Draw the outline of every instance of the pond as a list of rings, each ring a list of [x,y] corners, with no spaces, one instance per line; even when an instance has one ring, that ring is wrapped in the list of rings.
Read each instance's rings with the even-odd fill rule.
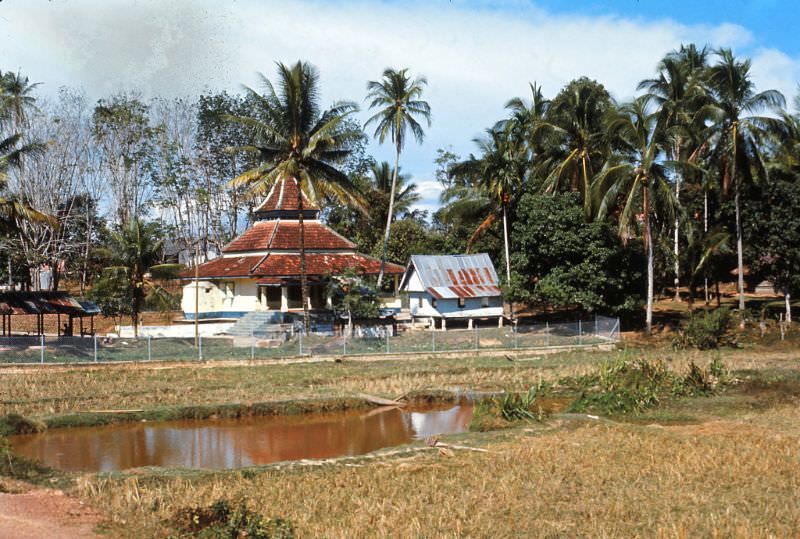
[[[472,406],[465,403],[453,406],[403,409],[389,408],[294,416],[252,417],[237,419],[188,420],[148,423],[127,423],[109,426],[56,429],[39,434],[11,436],[10,440],[15,453],[54,468],[69,471],[108,472],[146,466],[222,469],[238,468],[292,460],[330,458],[365,454],[381,448],[400,445],[438,434],[460,433],[467,430],[472,414]]]

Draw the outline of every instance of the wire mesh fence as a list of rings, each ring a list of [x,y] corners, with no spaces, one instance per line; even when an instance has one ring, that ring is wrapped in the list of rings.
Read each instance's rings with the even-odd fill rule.
[[[311,334],[306,335],[291,328],[254,332],[249,336],[223,336],[191,338],[153,337],[126,338],[97,336],[91,337],[18,336],[0,337],[0,363],[51,363],[224,360],[275,359],[309,356],[335,356],[472,351],[499,349],[529,349],[614,343],[619,339],[619,319],[598,316],[592,319],[566,323],[549,323],[529,325],[511,325],[507,327],[439,330],[410,330],[395,335],[391,326],[372,327],[364,336]]]

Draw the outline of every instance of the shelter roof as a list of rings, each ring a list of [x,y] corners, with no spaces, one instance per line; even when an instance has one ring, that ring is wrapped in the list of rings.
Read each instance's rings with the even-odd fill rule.
[[[24,292],[19,291],[11,291],[7,292],[0,292],[0,314],[9,315],[44,314],[61,314],[80,317],[100,314],[101,310],[95,303],[88,301],[79,301],[65,292],[55,291]]]

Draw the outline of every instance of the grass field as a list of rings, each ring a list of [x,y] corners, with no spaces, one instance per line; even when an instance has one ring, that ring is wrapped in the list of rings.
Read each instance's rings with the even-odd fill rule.
[[[619,358],[661,360],[674,372],[686,372],[692,362],[704,367],[720,358],[732,377],[728,387],[709,397],[673,397],[641,413],[595,419],[582,415],[563,415],[503,430],[446,437],[446,443],[488,450],[484,452],[413,445],[335,462],[286,464],[219,472],[150,469],[105,475],[55,475],[70,494],[102,511],[106,535],[117,537],[159,537],[175,533],[170,519],[185,506],[209,504],[219,498],[240,499],[265,516],[279,515],[292,521],[299,537],[698,537],[791,537],[800,529],[800,452],[800,350],[797,338],[782,343],[772,338],[721,351],[675,351],[663,344],[608,352],[578,352],[508,359],[468,356],[461,359],[428,358],[370,362],[354,361],[252,366],[111,366],[94,369],[61,367],[0,369],[1,414],[15,413],[56,423],[66,417],[93,417],[90,410],[141,409],[157,414],[159,410],[311,399],[321,402],[345,402],[363,392],[391,398],[414,391],[463,390],[524,390],[533,385],[595,373],[602,362]]]

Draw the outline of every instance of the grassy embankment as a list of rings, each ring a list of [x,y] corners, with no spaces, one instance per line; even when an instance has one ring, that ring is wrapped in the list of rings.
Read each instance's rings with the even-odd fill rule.
[[[672,351],[664,347],[608,353],[570,353],[510,362],[502,358],[430,359],[397,362],[297,364],[285,366],[75,370],[64,369],[0,371],[3,413],[14,412],[60,424],[72,413],[98,409],[138,408],[153,413],[188,406],[265,402],[296,399],[349,399],[361,392],[393,397],[409,392],[461,388],[484,390],[525,389],[541,380],[548,382],[595,373],[600,362],[618,357],[661,359],[675,372],[686,372],[691,361],[705,368],[719,356],[734,379],[730,386],[712,396],[671,398],[638,414],[610,417],[611,421],[556,417],[502,431],[460,435],[455,443],[485,448],[488,453],[431,449],[399,452],[393,457],[351,459],[337,464],[273,466],[222,472],[140,471],[123,474],[71,476],[73,493],[104,510],[113,536],[157,536],[170,533],[168,522],[181,507],[240,497],[258,511],[291,519],[300,536],[699,536],[791,536],[800,526],[800,507],[794,495],[800,485],[800,407],[800,352],[795,341],[719,352]]]

